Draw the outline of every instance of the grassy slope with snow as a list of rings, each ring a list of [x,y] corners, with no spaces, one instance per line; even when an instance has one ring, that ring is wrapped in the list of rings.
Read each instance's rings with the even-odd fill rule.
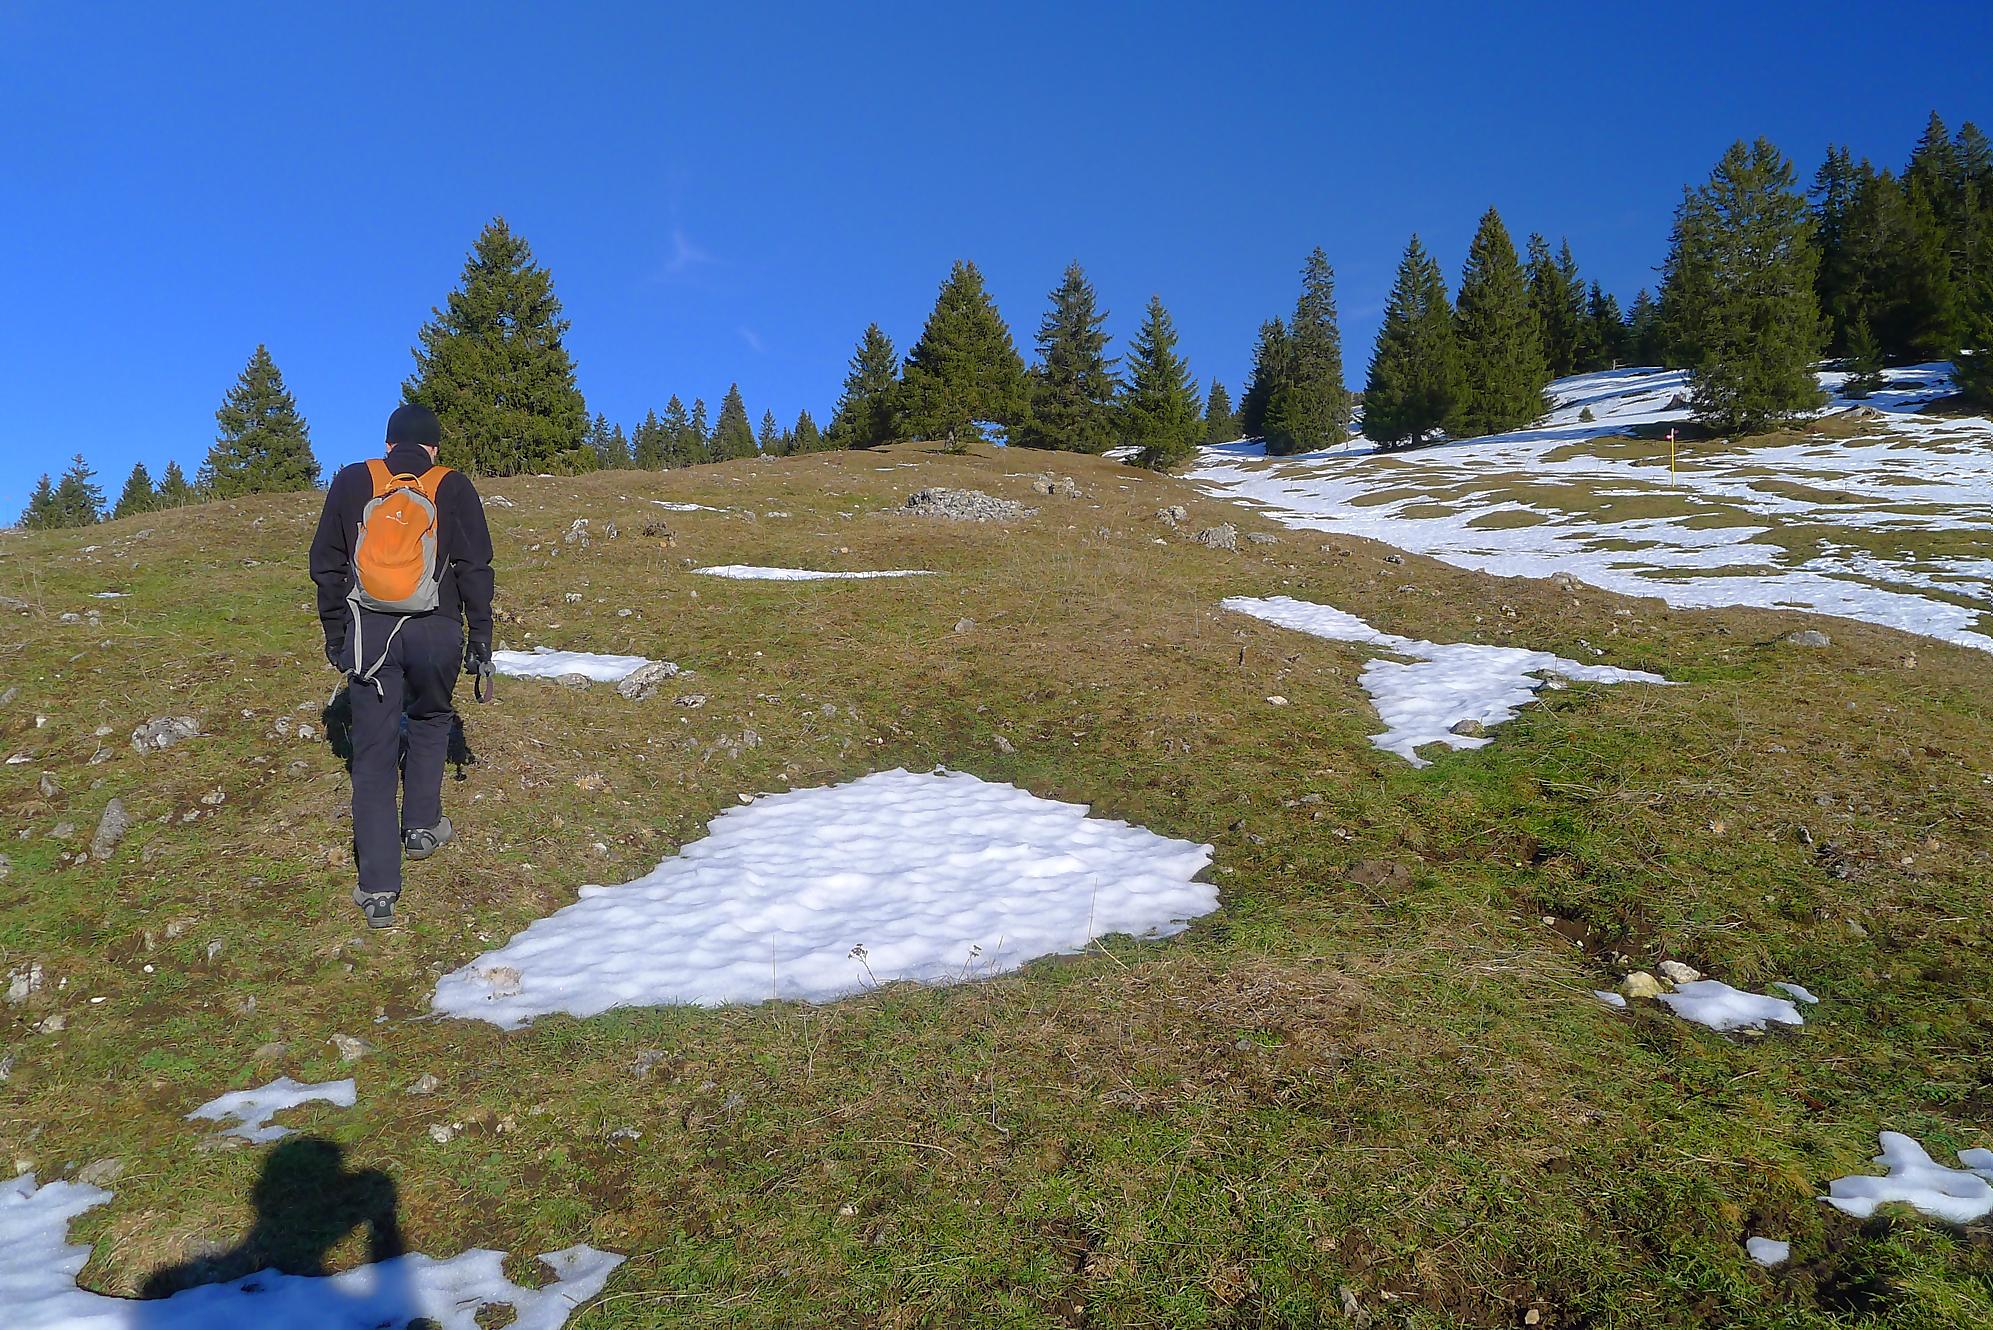
[[[1863,1225],[1814,1200],[1829,1179],[1865,1170],[1880,1128],[1904,1130],[1939,1155],[1988,1142],[1993,739],[1984,654],[1860,623],[1745,608],[1697,612],[1469,571],[1353,538],[1280,529],[1176,482],[1090,459],[1057,459],[1087,497],[1033,496],[1016,454],[949,457],[910,447],[668,474],[495,482],[503,641],[677,660],[703,707],[501,679],[497,706],[465,709],[477,765],[445,791],[459,839],[412,875],[402,930],[366,936],[347,897],[343,770],[322,742],[275,737],[277,717],[316,720],[328,686],[300,561],[316,497],[271,497],[47,535],[0,534],[0,592],[31,603],[0,635],[0,748],[12,873],[0,882],[0,971],[41,962],[49,982],[6,1019],[0,1148],[49,1177],[116,1157],[116,1196],[76,1226],[95,1251],[84,1282],[113,1292],[247,1227],[261,1151],[201,1152],[184,1113],[229,1088],[356,1076],[359,1103],[286,1115],[396,1179],[411,1250],[545,1252],[584,1242],[631,1256],[574,1328],[832,1323],[1211,1326],[1335,1324],[1345,1287],[1375,1323],[1677,1326],[1960,1325],[1993,1319],[1986,1244],[1917,1220]],[[891,988],[835,1004],[621,1011],[514,1031],[421,1017],[437,978],[574,898],[578,883],[635,879],[741,796],[941,763],[1215,848],[1221,909],[1163,944],[1119,943],[962,988]],[[1415,769],[1367,742],[1377,724],[1357,680],[1368,652],[1219,611],[1225,595],[1314,599],[1411,638],[1508,644],[1662,674],[1681,687],[1570,687],[1528,707],[1486,746]],[[1589,995],[1615,978],[1606,951],[1682,959],[1743,989],[1793,979],[1822,996],[1801,1030],[1726,1039],[1642,1001],[1615,1013]],[[1010,528],[909,522],[882,512],[922,484],[973,485],[1042,509]],[[728,562],[829,569],[932,568],[945,577],[799,584],[699,578],[692,568]],[[1196,545],[1152,517],[1170,502],[1280,538],[1230,554]],[[65,864],[115,794],[138,823],[111,863]],[[140,757],[125,736],[155,714],[199,715],[206,737]],[[1747,1232],[1794,1242],[1793,1263],[1767,1273],[1743,1252]],[[615,519],[622,537],[559,545],[578,516]],[[332,1035],[364,1036],[377,1051],[345,1067]],[[1832,632],[1825,651],[1780,641],[1803,625]]]

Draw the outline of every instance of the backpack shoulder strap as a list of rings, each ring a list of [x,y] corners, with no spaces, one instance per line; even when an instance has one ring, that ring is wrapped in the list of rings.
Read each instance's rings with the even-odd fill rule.
[[[440,486],[454,468],[445,465],[437,464],[426,470],[416,481],[417,486],[433,504],[437,502]]]
[[[372,484],[373,496],[378,498],[386,494],[391,487],[394,476],[384,460],[380,458],[371,458],[366,461]]]

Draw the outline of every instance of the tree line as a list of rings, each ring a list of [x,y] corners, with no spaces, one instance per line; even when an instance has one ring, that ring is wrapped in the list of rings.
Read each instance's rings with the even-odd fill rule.
[[[1655,293],[1641,288],[1627,309],[1580,270],[1569,243],[1531,234],[1520,254],[1495,208],[1482,215],[1453,296],[1437,262],[1414,233],[1402,254],[1360,393],[1345,384],[1333,269],[1320,247],[1304,259],[1294,309],[1260,326],[1249,379],[1236,403],[1220,381],[1200,393],[1161,297],[1151,296],[1125,358],[1113,356],[1096,290],[1075,262],[1049,294],[1028,366],[973,261],[955,262],[917,339],[902,359],[876,322],[863,329],[827,426],[804,410],[786,429],[767,411],[755,427],[736,383],[709,424],[706,402],[673,397],[629,430],[587,410],[564,339],[569,327],[548,272],[501,217],[482,229],[454,290],[421,329],[403,399],[428,405],[444,423],[443,460],[484,475],[650,469],[920,440],[1003,439],[1012,445],[1088,453],[1129,446],[1143,466],[1173,468],[1204,444],[1256,438],[1274,455],[1311,451],[1348,440],[1353,424],[1384,449],[1523,428],[1546,413],[1554,378],[1628,364],[1684,369],[1695,418],[1723,432],[1754,432],[1792,420],[1823,402],[1814,371],[1823,356],[1840,360],[1855,396],[1880,383],[1883,364],[1953,358],[1961,392],[1993,408],[1993,144],[1969,121],[1954,136],[1935,111],[1900,176],[1834,145],[1804,194],[1789,160],[1765,139],[1732,145],[1703,184],[1684,188]],[[217,438],[193,483],[171,462],[157,482],[137,464],[109,514],[116,517],[213,498],[308,488],[319,481],[307,426],[266,347],[259,345],[216,413]],[[25,527],[71,526],[100,520],[105,498],[81,455],[56,483],[44,474],[20,520]]]

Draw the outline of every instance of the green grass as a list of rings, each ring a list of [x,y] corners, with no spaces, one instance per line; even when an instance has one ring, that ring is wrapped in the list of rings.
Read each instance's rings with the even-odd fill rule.
[[[129,1293],[152,1271],[244,1233],[262,1151],[201,1152],[185,1111],[230,1087],[347,1075],[328,1038],[368,1038],[355,1109],[305,1108],[284,1119],[346,1145],[352,1164],[394,1175],[410,1245],[439,1257],[476,1245],[529,1255],[586,1240],[632,1257],[572,1326],[1301,1326],[1341,1324],[1344,1288],[1374,1324],[1677,1327],[1993,1324],[1987,1235],[1899,1215],[1860,1225],[1814,1199],[1831,1177],[1866,1170],[1878,1128],[1908,1131],[1937,1153],[1988,1142],[1993,739],[1984,656],[1842,620],[1823,652],[1780,644],[1804,616],[1700,612],[1471,574],[1360,541],[1278,530],[1170,481],[1091,459],[1057,459],[1086,497],[1034,498],[1015,458],[902,449],[650,475],[495,481],[502,640],[668,657],[695,671],[700,710],[503,679],[497,706],[463,709],[478,762],[444,793],[460,837],[410,878],[401,930],[367,936],[347,897],[344,771],[321,742],[270,737],[279,714],[316,724],[328,687],[301,567],[316,498],[272,497],[0,542],[0,592],[32,603],[0,641],[0,746],[34,760],[0,769],[12,872],[0,885],[0,969],[42,962],[51,991],[5,1011],[14,1070],[0,1090],[0,1145],[46,1177],[118,1157],[117,1198],[78,1223],[91,1287]],[[1122,941],[955,989],[888,988],[829,1006],[630,1010],[514,1031],[422,1018],[433,980],[597,882],[642,874],[743,794],[944,764],[1214,846],[1222,909],[1167,944]],[[1335,603],[1394,633],[1531,646],[1663,673],[1683,686],[1554,692],[1478,749],[1417,769],[1371,748],[1360,651],[1218,611],[1222,595],[1283,593]],[[1614,951],[1643,966],[1674,956],[1745,988],[1790,977],[1826,998],[1799,1032],[1726,1039],[1645,1005],[1614,1014],[1587,995],[1615,980]],[[1041,507],[1011,528],[919,524],[881,511],[927,483],[970,484]],[[694,578],[687,561],[939,569],[930,580],[777,585]],[[1233,556],[1192,545],[1152,519],[1170,501],[1280,538]],[[137,823],[112,864],[64,864],[117,794]],[[141,757],[126,736],[153,714],[199,715],[206,737]],[[1747,1232],[1792,1239],[1794,1264],[1761,1272],[1740,1249]],[[1358,886],[1350,870],[1369,859],[1404,863],[1404,886]],[[653,496],[791,516],[662,512]],[[587,550],[557,544],[581,515],[595,519]],[[443,1082],[428,1099],[401,1093],[426,1071]],[[745,726],[764,742],[728,756]],[[96,607],[102,626],[57,622]]]

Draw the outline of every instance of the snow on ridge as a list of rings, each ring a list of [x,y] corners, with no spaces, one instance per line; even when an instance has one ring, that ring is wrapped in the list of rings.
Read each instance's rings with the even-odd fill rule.
[[[1386,728],[1370,740],[1383,751],[1395,753],[1417,766],[1428,765],[1415,750],[1435,741],[1457,748],[1475,748],[1490,742],[1488,736],[1457,734],[1452,727],[1471,720],[1487,730],[1514,718],[1546,683],[1542,675],[1553,674],[1581,682],[1665,684],[1669,681],[1651,673],[1581,663],[1540,651],[1492,645],[1439,643],[1382,633],[1354,615],[1327,605],[1278,596],[1262,598],[1230,597],[1221,602],[1222,608],[1326,639],[1370,646],[1391,654],[1414,658],[1409,662],[1372,658],[1359,678]]]
[[[1903,1133],[1884,1131],[1878,1134],[1881,1152],[1872,1162],[1885,1168],[1885,1176],[1856,1175],[1833,1180],[1822,1200],[1857,1218],[1869,1218],[1883,1202],[1908,1203],[1924,1215],[1963,1225],[1993,1214],[1993,1149],[1962,1149],[1958,1155],[1963,1168],[1955,1169],[1937,1164],[1918,1142]]]
[[[554,1011],[585,1017],[616,1007],[684,1003],[712,1005],[782,999],[829,1001],[897,980],[947,984],[1013,970],[1040,956],[1078,952],[1105,934],[1165,937],[1218,906],[1217,888],[1194,880],[1211,862],[1212,847],[1164,837],[1132,824],[1087,816],[1089,809],[958,772],[912,773],[896,768],[835,786],[794,790],[723,811],[706,833],[636,881],[617,886],[583,885],[577,900],[439,981],[431,1002],[437,1012],[513,1028]]]
[[[646,657],[555,650],[537,645],[529,651],[498,651],[493,653],[493,665],[497,673],[513,677],[554,678],[569,674],[581,674],[596,682],[619,682],[652,662]]]
[[[356,1082],[351,1079],[304,1085],[285,1074],[261,1087],[226,1093],[196,1108],[186,1115],[186,1121],[209,1120],[219,1122],[232,1118],[237,1119],[235,1125],[222,1128],[220,1134],[236,1136],[253,1143],[267,1143],[291,1134],[292,1128],[270,1124],[269,1120],[274,1114],[308,1102],[327,1101],[338,1107],[353,1107],[356,1101]]]
[[[1633,368],[1575,376],[1551,385],[1556,405],[1542,422],[1525,429],[1382,455],[1366,440],[1297,457],[1268,459],[1257,444],[1205,447],[1189,476],[1223,495],[1264,505],[1269,515],[1291,527],[1365,537],[1493,575],[1544,578],[1562,571],[1612,593],[1657,597],[1677,608],[1755,607],[1809,610],[1881,625],[1993,652],[1982,614],[1993,614],[1993,595],[1982,562],[1951,557],[1879,556],[1846,543],[1821,540],[1815,554],[1793,554],[1769,538],[1779,523],[1887,531],[1981,530],[1993,534],[1993,420],[1918,415],[1917,408],[1951,391],[1949,366],[1938,363],[1893,370],[1883,391],[1859,402],[1836,396],[1826,411],[1862,406],[1878,410],[1873,439],[1823,437],[1710,454],[1682,444],[1679,474],[1670,477],[1666,442],[1592,452],[1572,446],[1632,429],[1687,421],[1688,411],[1668,404],[1687,389],[1683,372]],[[1685,513],[1631,521],[1614,518],[1615,502],[1650,497],[1669,499]],[[1575,510],[1533,501],[1532,490],[1587,487],[1596,506]],[[1837,388],[1845,375],[1821,373],[1823,386]]]
[[[802,581],[835,580],[852,580],[930,576],[932,572],[921,570],[827,571],[752,565],[718,565],[693,569],[696,574],[739,580]]]
[[[0,1305],[6,1309],[8,1330],[375,1330],[425,1316],[447,1330],[477,1330],[476,1314],[486,1305],[511,1304],[517,1330],[559,1330],[576,1308],[599,1293],[624,1257],[583,1245],[539,1255],[557,1277],[537,1290],[515,1285],[502,1274],[503,1252],[476,1248],[442,1260],[415,1253],[321,1277],[286,1275],[270,1269],[227,1283],[191,1287],[162,1300],[131,1300],[82,1290],[75,1283],[92,1249],[66,1240],[74,1218],[110,1200],[113,1193],[79,1182],[57,1180],[38,1186],[31,1172],[0,1183]]]

